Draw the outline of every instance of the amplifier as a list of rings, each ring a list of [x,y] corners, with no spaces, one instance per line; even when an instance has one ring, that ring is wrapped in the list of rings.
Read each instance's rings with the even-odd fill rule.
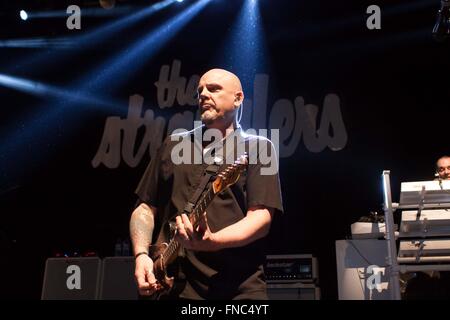
[[[134,279],[135,264],[135,260],[133,256],[118,256],[114,257],[105,257],[103,260],[101,276],[101,281],[99,297],[100,300],[138,300],[139,298],[137,286]]]
[[[264,266],[264,271],[267,283],[305,282],[310,283],[317,282],[318,278],[318,264],[317,259],[310,254],[292,254],[288,255],[266,255],[266,262]]]
[[[97,257],[82,257],[78,258],[47,258],[41,297],[42,300],[93,300],[98,298],[99,283],[101,268],[101,259]]]
[[[311,283],[297,283],[267,283],[267,292],[269,300],[320,300],[321,296],[320,288]]]

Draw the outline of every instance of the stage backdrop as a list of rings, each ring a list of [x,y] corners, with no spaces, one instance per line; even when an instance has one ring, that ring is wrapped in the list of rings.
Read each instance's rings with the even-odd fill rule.
[[[190,129],[198,118],[195,95],[197,81],[202,73],[213,67],[227,68],[242,78],[245,92],[242,126],[247,129],[278,129],[279,168],[285,213],[274,220],[267,250],[269,254],[312,253],[318,257],[323,298],[336,299],[337,293],[334,241],[350,236],[350,224],[372,211],[382,212],[381,172],[391,170],[394,200],[398,200],[400,181],[433,180],[435,160],[441,155],[449,154],[448,129],[450,93],[448,79],[450,73],[448,44],[435,42],[431,34],[439,5],[438,1],[387,1],[347,3],[332,1],[258,1],[257,12],[248,11],[246,1],[187,1],[171,5],[144,19],[103,33],[100,38],[79,38],[140,10],[136,9],[117,16],[84,16],[82,6],[81,29],[67,29],[67,17],[18,20],[17,6],[4,6],[1,19],[0,93],[1,115],[0,262],[4,271],[2,295],[36,298],[40,296],[45,259],[55,254],[94,251],[103,256],[113,255],[116,240],[128,238],[128,221],[136,199],[134,191],[145,168],[166,135],[178,128]],[[371,4],[378,5],[380,16],[373,16],[378,10],[367,11]]]

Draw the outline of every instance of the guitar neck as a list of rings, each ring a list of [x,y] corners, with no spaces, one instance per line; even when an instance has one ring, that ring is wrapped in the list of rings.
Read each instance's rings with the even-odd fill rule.
[[[203,214],[206,210],[209,205],[212,201],[215,195],[215,194],[214,190],[212,186],[210,186],[200,199],[195,207],[189,217],[192,225],[193,225],[194,229],[198,226],[199,221],[200,221]]]
[[[190,221],[193,226],[194,230],[198,227],[199,222],[202,216],[206,209],[212,201],[215,195],[214,189],[213,189],[212,184],[208,189],[203,195],[197,203],[192,212],[189,216]],[[173,238],[169,243],[167,248],[163,253],[164,262],[167,265],[171,263],[176,259],[179,247],[180,247],[180,243]]]

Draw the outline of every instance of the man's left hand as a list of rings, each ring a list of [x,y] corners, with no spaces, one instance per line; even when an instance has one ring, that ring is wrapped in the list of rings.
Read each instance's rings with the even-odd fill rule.
[[[211,231],[207,222],[206,212],[205,211],[199,221],[198,225],[195,230],[191,222],[186,214],[181,215],[176,217],[176,223],[177,227],[176,240],[180,242],[186,249],[197,251],[215,251],[219,249],[218,245],[215,240],[214,235]]]

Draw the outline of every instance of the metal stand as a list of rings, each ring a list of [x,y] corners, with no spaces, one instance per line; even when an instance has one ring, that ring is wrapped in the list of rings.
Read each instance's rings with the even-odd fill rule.
[[[384,202],[385,224],[387,245],[388,249],[387,263],[390,273],[391,297],[392,300],[401,300],[401,295],[399,277],[399,266],[397,260],[397,255],[395,234],[393,214],[394,211],[392,201],[390,183],[390,171],[384,170],[382,176],[383,184]]]
[[[387,267],[390,271],[391,300],[400,300],[401,297],[399,273],[423,271],[450,271],[450,264],[416,264],[420,262],[445,262],[450,261],[450,257],[433,256],[427,257],[421,255],[420,249],[415,257],[406,257],[399,258],[397,252],[394,222],[393,216],[396,209],[418,209],[417,216],[418,221],[424,208],[450,208],[450,201],[441,201],[438,195],[430,194],[433,200],[426,203],[425,198],[426,191],[424,185],[417,200],[410,203],[403,204],[393,203],[392,200],[390,182],[390,171],[384,170],[382,176],[384,200],[385,225],[386,231],[385,236],[387,243],[388,250],[387,261]],[[417,263],[414,265],[400,265],[399,262],[408,263]],[[402,236],[399,232],[399,238]],[[423,224],[427,224],[426,220]]]

